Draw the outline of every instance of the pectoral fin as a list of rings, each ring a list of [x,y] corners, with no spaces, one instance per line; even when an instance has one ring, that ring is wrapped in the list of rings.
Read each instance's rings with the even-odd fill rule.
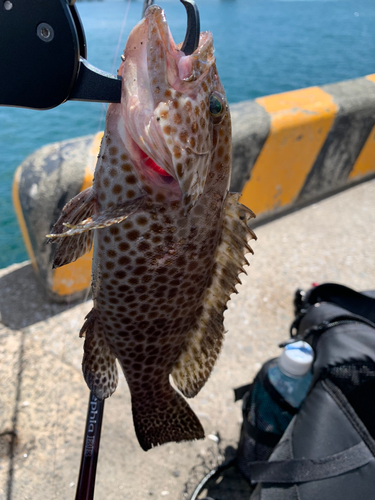
[[[145,197],[141,196],[132,201],[127,202],[121,205],[101,213],[98,213],[76,224],[72,223],[64,223],[64,227],[68,229],[63,233],[59,235],[49,235],[52,237],[56,236],[61,237],[72,236],[96,229],[104,228],[123,221],[139,209],[144,201]]]
[[[140,208],[143,202],[145,197],[139,197],[133,200],[100,213],[95,213],[95,198],[91,188],[80,193],[69,202],[64,208],[62,214],[52,229],[51,234],[47,235],[49,239],[48,242],[57,242],[58,246],[54,258],[53,267],[55,268],[73,262],[90,250],[93,242],[93,235],[92,230],[106,227],[120,222],[124,220]]]
[[[94,214],[95,206],[95,199],[92,188],[87,188],[72,199],[64,206],[62,213],[58,220],[54,225],[52,229],[51,234],[46,236],[49,238],[48,242],[59,242],[54,255],[53,268],[59,267],[73,262],[83,255],[91,250],[93,239],[93,235],[89,233],[81,234],[73,238],[65,239],[60,238],[66,235],[67,230],[66,223],[77,224]]]
[[[66,224],[79,224],[80,222],[93,215],[95,206],[95,197],[91,186],[80,193],[73,198],[65,205],[59,218],[53,227],[51,233],[48,237],[52,238],[62,236],[66,230]]]
[[[93,233],[82,233],[70,238],[58,239],[57,246],[53,261],[53,269],[57,268],[75,261],[79,258],[86,253],[90,251],[93,243]]]

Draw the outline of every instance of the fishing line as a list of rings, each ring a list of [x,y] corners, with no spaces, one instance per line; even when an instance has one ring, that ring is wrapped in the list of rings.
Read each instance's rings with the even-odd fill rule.
[[[118,60],[118,56],[120,48],[120,45],[122,41],[123,34],[127,20],[128,15],[131,2],[131,0],[128,0],[126,10],[121,27],[117,45],[114,58],[113,61],[111,72],[114,73],[116,65],[116,61]]]
[[[117,46],[116,47],[111,69],[111,73],[113,74],[116,72],[116,68],[120,49],[122,42],[123,35],[127,21],[130,7],[131,3],[131,0],[127,1],[126,9],[120,30],[118,38]],[[101,131],[103,127],[102,124],[103,124],[104,116],[108,108],[108,104],[102,103],[102,108],[98,126],[97,132]]]

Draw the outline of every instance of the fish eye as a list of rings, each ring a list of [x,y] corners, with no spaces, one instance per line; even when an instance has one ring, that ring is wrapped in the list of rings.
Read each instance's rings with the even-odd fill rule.
[[[218,92],[214,92],[210,95],[209,102],[209,109],[212,116],[216,118],[220,117],[223,113],[225,109],[224,99],[222,95],[221,96]]]

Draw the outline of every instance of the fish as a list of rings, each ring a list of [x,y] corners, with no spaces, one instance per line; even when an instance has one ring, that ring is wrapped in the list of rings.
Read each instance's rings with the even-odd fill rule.
[[[67,203],[49,235],[49,241],[57,242],[54,258],[54,268],[76,260],[94,246],[92,272],[92,287],[93,308],[86,317],[79,335],[85,338],[82,371],[88,387],[100,399],[108,398],[115,391],[118,381],[117,359],[129,386],[135,432],[141,447],[146,451],[157,445],[204,438],[204,430],[198,418],[185,399],[195,397],[209,377],[220,352],[224,338],[223,316],[227,303],[248,263],[245,254],[252,251],[249,242],[256,237],[247,222],[255,216],[251,210],[238,202],[240,194],[229,192],[232,156],[231,118],[228,102],[218,74],[211,32],[200,32],[198,46],[192,54],[186,55],[172,38],[164,12],[158,5],[148,7],[143,20],[133,28],[128,38],[118,73],[122,78],[121,103],[110,103],[92,186]]]

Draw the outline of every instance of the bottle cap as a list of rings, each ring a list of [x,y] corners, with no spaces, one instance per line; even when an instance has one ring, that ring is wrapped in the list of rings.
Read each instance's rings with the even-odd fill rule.
[[[306,342],[302,341],[298,341],[293,343],[286,345],[282,353],[278,359],[278,364],[280,369],[285,375],[293,377],[300,377],[306,374],[310,369],[312,365],[314,357],[314,353],[312,347]]]

